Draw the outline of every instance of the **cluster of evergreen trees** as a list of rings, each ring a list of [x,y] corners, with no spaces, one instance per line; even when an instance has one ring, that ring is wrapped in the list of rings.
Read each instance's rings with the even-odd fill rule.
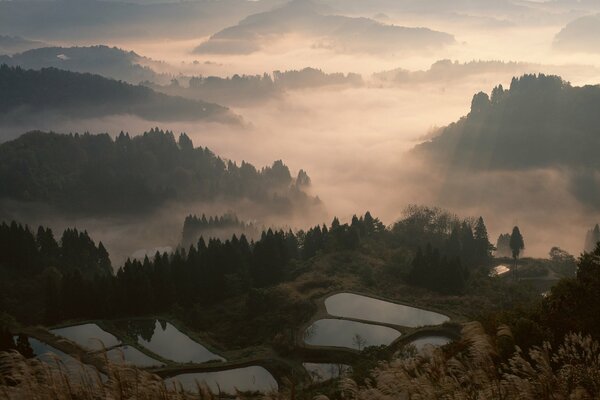
[[[86,231],[81,232],[76,229],[66,229],[57,242],[51,229],[40,226],[35,234],[27,227],[13,221],[9,224],[3,222],[0,226],[0,266],[17,274],[23,275],[40,272],[49,267],[57,268],[61,273],[68,273],[76,270],[88,277],[112,274],[112,268],[108,253],[101,242],[97,246]]]
[[[417,249],[408,278],[411,283],[434,290],[447,293],[461,293],[465,288],[466,282],[472,270],[485,270],[491,260],[493,247],[489,241],[487,230],[482,217],[474,221],[469,219],[461,220],[456,216],[440,209],[420,206],[410,206],[406,211],[406,216],[392,227],[394,241]]]
[[[199,217],[195,215],[188,215],[184,221],[182,236],[182,246],[187,247],[192,244],[197,242],[200,237],[222,238],[229,237],[235,233],[239,235],[243,234],[247,237],[253,238],[259,236],[259,229],[254,223],[242,221],[234,214],[229,213],[219,216],[211,216],[207,218],[204,213]]]
[[[0,283],[0,305],[17,319],[27,323],[55,323],[66,319],[87,318],[111,318],[169,311],[176,306],[185,307],[214,304],[235,296],[248,295],[290,279],[307,266],[306,261],[321,253],[356,250],[370,243],[416,250],[409,282],[448,294],[462,291],[471,270],[484,265],[490,255],[490,246],[482,218],[472,223],[464,220],[445,231],[439,227],[452,221],[448,214],[435,209],[417,208],[391,230],[368,212],[363,216],[354,216],[350,223],[341,224],[336,217],[330,226],[317,226],[298,233],[267,230],[255,242],[242,235],[225,240],[211,238],[206,241],[202,238],[188,248],[180,248],[171,254],[163,253],[150,258],[128,260],[113,274],[108,255],[101,243],[96,245],[85,232],[67,229],[59,241],[55,240],[50,229],[40,227],[36,236],[26,227],[13,223],[0,225],[0,268],[7,278]],[[430,216],[429,225],[423,225],[423,216]],[[406,242],[406,235],[414,242]]]
[[[13,141],[0,145],[0,196],[18,200],[43,202],[68,210],[87,211],[97,213],[125,212],[134,213],[154,208],[169,200],[212,200],[217,198],[232,199],[248,198],[266,206],[273,212],[289,212],[293,204],[313,204],[314,200],[306,195],[300,183],[306,181],[303,170],[299,175],[299,185],[292,177],[288,168],[280,160],[259,170],[249,163],[243,162],[239,165],[230,161],[224,161],[206,148],[195,148],[189,137],[183,132],[176,141],[174,133],[156,128],[134,138],[122,132],[114,141],[109,135],[74,134],[64,135],[52,133],[30,132]]]
[[[81,282],[107,278],[112,275],[113,271],[108,253],[101,242],[97,246],[86,232],[75,229],[66,229],[58,242],[49,228],[39,227],[35,234],[28,227],[13,222],[0,224],[0,288],[0,309],[26,323],[35,323],[47,320],[56,320],[61,313],[70,314],[70,310],[76,306],[77,299],[67,293],[71,291],[85,291]]]
[[[40,227],[36,236],[26,227],[14,223],[1,225],[0,234],[1,253],[0,270],[11,272],[1,284],[0,304],[17,319],[31,323],[41,322],[52,323],[71,318],[111,318],[122,315],[137,315],[168,310],[174,305],[213,304],[226,298],[247,293],[252,289],[269,287],[292,277],[297,263],[310,258],[321,251],[349,250],[356,249],[364,238],[386,232],[383,224],[368,213],[363,217],[354,217],[351,224],[341,224],[336,217],[330,227],[318,227],[296,233],[270,230],[264,231],[257,241],[249,241],[244,234],[227,240],[213,239],[206,241],[202,238],[188,249],[180,248],[171,254],[157,254],[152,258],[128,260],[113,275],[108,255],[100,242],[97,247],[86,233],[67,228],[59,242],[55,241],[50,229]]]

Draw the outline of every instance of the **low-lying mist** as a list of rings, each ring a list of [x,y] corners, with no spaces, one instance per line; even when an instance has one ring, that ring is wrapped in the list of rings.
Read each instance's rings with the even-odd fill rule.
[[[437,128],[457,120],[468,113],[473,93],[492,88],[484,85],[490,80],[508,85],[510,76],[485,76],[483,84],[477,80],[465,80],[441,87],[437,84],[401,87],[384,87],[332,88],[291,91],[284,96],[258,105],[232,109],[246,121],[243,125],[235,126],[213,123],[157,123],[160,127],[188,134],[196,146],[207,146],[220,156],[238,162],[243,160],[258,165],[266,165],[280,158],[294,171],[305,169],[312,178],[311,194],[320,196],[326,211],[315,215],[300,214],[290,217],[275,217],[248,204],[178,204],[166,206],[154,214],[140,218],[107,219],[48,217],[49,213],[32,214],[22,213],[19,219],[35,224],[41,223],[60,228],[76,224],[104,242],[116,261],[138,250],[179,244],[183,219],[189,214],[219,215],[232,210],[243,220],[256,221],[263,225],[298,229],[329,221],[336,215],[344,220],[368,210],[389,225],[399,218],[407,204],[423,204],[441,206],[463,216],[484,216],[493,242],[500,233],[509,232],[516,223],[525,234],[528,255],[545,256],[551,247],[557,245],[577,254],[581,251],[585,232],[598,216],[579,203],[569,194],[568,181],[558,169],[521,172],[478,172],[460,173],[436,168],[408,152]],[[122,130],[135,134],[151,128],[151,122],[128,116],[78,121],[63,121],[43,128],[63,132],[84,131],[118,133]]]
[[[166,206],[155,214],[139,219],[66,219],[45,216],[41,213],[14,212],[23,222],[73,225],[90,230],[94,237],[104,241],[115,258],[123,258],[139,249],[177,245],[184,217],[191,213],[213,215],[232,211],[245,220],[259,221],[260,225],[299,228],[330,221],[334,214],[344,220],[368,210],[388,224],[399,218],[407,204],[438,205],[464,216],[484,216],[493,242],[500,233],[509,232],[516,223],[524,233],[528,255],[545,256],[552,245],[558,245],[576,254],[581,251],[586,230],[598,220],[598,214],[575,199],[568,173],[557,168],[513,172],[483,171],[459,172],[437,168],[410,152],[414,146],[435,134],[438,128],[458,120],[469,112],[473,95],[481,91],[489,92],[498,84],[508,85],[514,75],[539,72],[556,73],[576,85],[600,82],[600,55],[559,52],[553,48],[554,36],[573,18],[566,10],[543,12],[537,21],[531,12],[509,11],[497,18],[491,18],[492,11],[450,13],[404,12],[393,4],[383,13],[362,5],[344,6],[331,2],[337,14],[355,16],[368,16],[385,23],[414,27],[422,26],[452,34],[457,42],[439,50],[418,53],[388,52],[366,52],[359,54],[315,46],[305,35],[293,33],[282,35],[252,54],[194,54],[193,49],[207,40],[208,36],[153,40],[125,36],[107,39],[106,45],[115,45],[164,63],[153,65],[156,72],[172,75],[229,77],[235,74],[259,74],[313,67],[328,73],[360,73],[366,84],[355,87],[327,87],[285,91],[275,97],[228,106],[243,122],[236,125],[205,121],[185,122],[160,122],[127,115],[82,119],[53,115],[24,121],[20,124],[2,127],[4,138],[12,137],[32,129],[66,132],[107,132],[114,136],[123,130],[135,135],[154,126],[188,134],[197,146],[206,146],[222,157],[238,162],[244,160],[257,165],[266,165],[280,158],[294,171],[305,169],[312,179],[311,194],[319,196],[326,211],[315,215],[299,214],[284,218],[274,217],[243,204],[178,204]],[[382,81],[371,74],[398,69],[411,71],[403,81]],[[432,67],[438,60],[458,60],[449,76]],[[98,44],[88,39],[74,39],[59,44]]]

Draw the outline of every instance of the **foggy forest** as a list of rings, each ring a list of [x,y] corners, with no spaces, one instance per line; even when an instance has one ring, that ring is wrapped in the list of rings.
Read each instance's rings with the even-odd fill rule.
[[[600,4],[591,0],[0,0],[0,399],[278,399],[282,400],[555,399],[600,399]]]

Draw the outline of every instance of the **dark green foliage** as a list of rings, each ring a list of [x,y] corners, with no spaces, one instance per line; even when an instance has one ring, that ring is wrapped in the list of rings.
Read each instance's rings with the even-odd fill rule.
[[[471,168],[510,169],[557,166],[598,165],[595,155],[598,143],[594,128],[600,124],[600,117],[595,110],[600,102],[600,86],[573,87],[558,76],[528,75],[513,79],[508,90],[499,86],[493,90],[491,99],[484,92],[474,95],[471,111],[467,116],[443,129],[440,135],[418,147],[418,151],[435,153],[437,160]]]
[[[600,313],[600,245],[598,245],[592,253],[584,253],[579,260],[576,278],[570,279],[564,279],[552,288],[550,294],[543,302],[541,311],[539,315],[540,320],[554,332],[556,338],[562,338],[567,332],[581,332],[585,334],[590,334],[597,339],[600,338],[600,321],[598,317]]]
[[[105,78],[98,75],[84,74],[49,68],[38,70],[25,70],[19,67],[11,67],[3,63],[0,67],[0,105],[0,112],[4,114],[3,118],[9,118],[12,112],[21,117],[40,112],[57,112],[61,115],[82,118],[126,114],[135,115],[145,119],[156,121],[176,121],[184,120],[191,121],[209,118],[234,121],[235,119],[225,107],[200,101],[168,96],[143,86],[134,86],[126,83]]]
[[[440,209],[420,206],[410,206],[406,211],[406,216],[392,227],[392,233],[396,243],[408,244],[418,249],[412,264],[408,279],[414,284],[445,293],[460,293],[465,289],[467,280],[473,270],[484,270],[489,264],[492,257],[491,252],[493,248],[489,241],[484,221],[481,217],[474,223],[470,220],[461,220],[457,217]]]
[[[429,162],[445,168],[451,167],[458,172],[528,170],[552,168],[565,177],[570,191],[581,203],[596,209],[600,203],[599,179],[600,159],[597,155],[600,150],[600,139],[596,130],[600,123],[600,113],[596,112],[600,104],[600,86],[573,87],[558,76],[528,75],[513,79],[508,90],[499,86],[494,89],[490,99],[484,92],[474,95],[471,111],[468,115],[442,129],[435,138],[416,147],[414,153],[426,156]]]
[[[182,134],[177,142],[172,132],[160,130],[156,128],[133,138],[122,132],[114,141],[107,134],[95,135],[86,134],[62,135],[53,133],[31,132],[13,141],[0,145],[0,197],[26,201],[38,201],[54,205],[69,211],[87,211],[97,213],[126,212],[141,212],[157,207],[168,200],[210,200],[220,197],[227,199],[247,198],[268,206],[272,212],[286,212],[291,209],[293,200],[306,204],[315,202],[295,185],[287,167],[280,161],[274,162],[272,166],[258,170],[250,164],[243,162],[239,166],[232,162],[225,162],[205,147],[194,148],[187,135]]]
[[[100,242],[97,247],[86,232],[80,232],[75,229],[66,229],[60,242],[55,241],[52,231],[48,228],[39,227],[36,235],[27,227],[13,222],[9,225],[5,223],[0,224],[0,273],[3,278],[0,282],[0,302],[5,310],[22,321],[27,323],[42,322],[54,323],[64,315],[77,315],[77,311],[101,306],[95,303],[96,292],[88,282],[95,280],[103,280],[112,275],[112,267],[108,254]]]
[[[420,247],[413,261],[411,272],[409,275],[409,282],[435,291],[452,294],[458,294],[464,292],[467,276],[466,270],[462,267],[461,262],[459,257],[453,257],[441,256],[439,251],[428,245],[423,252]]]

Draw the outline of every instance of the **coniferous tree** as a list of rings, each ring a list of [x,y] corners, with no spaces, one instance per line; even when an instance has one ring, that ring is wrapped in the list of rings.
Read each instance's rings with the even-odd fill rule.
[[[515,226],[510,237],[510,246],[512,254],[514,261],[514,272],[515,278],[517,275],[517,260],[519,256],[525,247],[523,238],[518,227]]]

